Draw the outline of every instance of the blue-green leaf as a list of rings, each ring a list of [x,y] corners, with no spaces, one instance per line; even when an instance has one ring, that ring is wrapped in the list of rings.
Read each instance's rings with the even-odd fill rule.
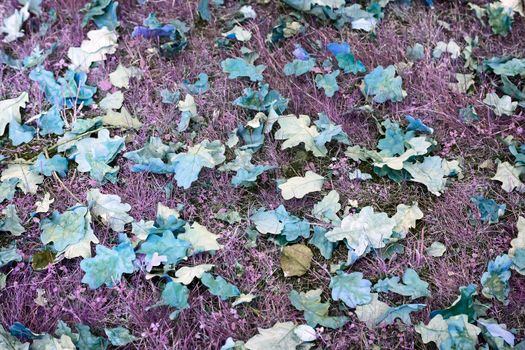
[[[373,100],[378,103],[383,103],[387,101],[398,102],[403,100],[406,94],[402,88],[402,78],[398,76],[396,78],[396,70],[394,66],[390,65],[386,69],[381,66],[376,67],[373,71],[367,74],[364,79],[363,92],[366,96],[374,96]]]
[[[510,291],[509,281],[511,274],[510,268],[512,265],[512,260],[507,254],[495,257],[495,260],[489,261],[487,271],[482,274],[481,283],[483,287],[482,292],[483,295],[488,298],[495,298],[505,304],[509,304],[508,295]]]
[[[132,246],[128,241],[120,244],[112,249],[110,249],[102,245],[97,245],[95,257],[82,260],[80,264],[81,269],[85,272],[82,282],[88,284],[91,289],[95,289],[105,284],[111,288],[120,282],[121,278],[124,273],[132,273],[134,270],[133,262],[136,256]]]
[[[189,307],[188,300],[189,294],[189,290],[186,286],[181,283],[170,281],[166,285],[161,295],[161,301],[165,304],[176,308],[180,310],[184,309]]]
[[[221,298],[221,300],[226,300],[233,297],[239,296],[240,292],[238,288],[232,284],[228,282],[220,276],[217,276],[215,279],[212,274],[205,272],[201,278],[201,282],[209,289],[210,293]]]
[[[43,155],[45,154],[40,153],[37,158],[34,164],[31,168],[33,170],[37,173],[41,174],[45,176],[52,176],[53,172],[56,172],[60,177],[65,177],[68,169],[68,160],[60,155],[56,154],[51,158],[49,159]]]
[[[228,79],[234,79],[240,77],[247,77],[254,82],[263,80],[263,76],[262,74],[266,67],[265,65],[258,65],[256,66],[248,62],[242,58],[229,58],[221,62],[221,66],[224,72],[229,74]]]
[[[318,325],[334,329],[340,328],[346,324],[349,320],[346,316],[329,316],[328,314],[330,303],[321,303],[321,297],[322,289],[316,289],[304,293],[300,293],[293,289],[288,296],[293,306],[300,311],[304,311],[304,317],[308,325],[315,328]]]
[[[371,288],[371,282],[363,278],[363,274],[360,272],[355,272],[348,274],[338,270],[336,276],[332,277],[329,286],[332,290],[331,294],[334,301],[341,300],[350,308],[354,308],[359,305],[370,303],[372,301]]]
[[[339,87],[336,79],[340,72],[339,70],[336,70],[331,73],[325,74],[324,75],[318,74],[316,75],[315,80],[317,88],[324,90],[326,96],[331,97],[339,90]]]
[[[155,234],[150,234],[145,242],[141,246],[137,253],[146,254],[146,259],[151,260],[155,252],[156,253],[161,256],[167,256],[167,264],[176,264],[187,256],[187,250],[191,247],[190,243],[184,240],[175,238],[174,234],[170,231],[164,231],[161,237]]]
[[[129,330],[125,328],[121,327],[114,328],[105,328],[104,331],[109,340],[112,345],[117,346],[124,346],[139,339],[131,334]]]

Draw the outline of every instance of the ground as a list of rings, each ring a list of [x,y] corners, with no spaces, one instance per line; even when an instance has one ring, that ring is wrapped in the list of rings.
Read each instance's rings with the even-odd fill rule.
[[[373,282],[390,275],[400,275],[410,266],[429,284],[432,296],[426,300],[427,307],[413,316],[413,323],[428,322],[430,311],[447,307],[458,297],[458,287],[479,282],[489,260],[508,251],[510,241],[516,236],[516,221],[525,211],[524,194],[503,192],[499,183],[490,180],[496,169],[479,166],[486,160],[512,159],[502,139],[509,134],[523,142],[525,119],[523,108],[511,117],[498,117],[482,102],[487,92],[495,90],[494,77],[482,74],[471,94],[457,94],[448,87],[455,73],[463,71],[463,61],[447,58],[432,59],[432,49],[438,41],[454,40],[464,46],[464,35],[479,36],[480,45],[474,53],[478,59],[509,55],[518,57],[525,52],[525,20],[519,17],[507,37],[496,36],[474,16],[464,1],[438,1],[431,9],[417,2],[412,7],[390,5],[374,36],[346,28],[339,30],[306,16],[307,30],[278,48],[270,49],[264,40],[279,14],[289,11],[279,1],[268,4],[252,3],[259,17],[246,25],[254,36],[246,45],[261,55],[259,62],[267,65],[264,79],[290,101],[288,113],[314,115],[324,112],[349,135],[352,144],[374,147],[379,137],[376,121],[388,118],[402,122],[407,113],[417,117],[432,127],[440,148],[433,153],[451,159],[461,159],[464,178],[450,181],[442,196],[433,196],[421,185],[406,182],[398,184],[386,178],[374,176],[372,181],[357,182],[338,175],[356,167],[356,163],[344,157],[344,145],[333,144],[328,158],[316,158],[298,148],[280,150],[281,142],[269,137],[256,157],[258,163],[279,165],[278,169],[263,176],[254,189],[232,188],[229,174],[207,169],[188,191],[175,186],[168,196],[164,187],[173,181],[169,176],[130,172],[130,162],[120,155],[115,162],[120,166],[117,184],[105,183],[101,188],[104,193],[118,194],[130,206],[133,218],[153,219],[159,202],[171,207],[184,204],[181,214],[185,220],[199,222],[218,235],[224,248],[213,255],[191,257],[186,264],[216,263],[215,272],[243,290],[259,295],[252,303],[235,308],[211,294],[200,284],[192,284],[188,307],[173,321],[169,319],[170,307],[150,308],[159,299],[161,282],[157,279],[146,279],[144,270],[125,277],[117,287],[92,290],[81,282],[80,259],[63,260],[40,272],[33,271],[28,258],[42,247],[38,218],[29,217],[35,201],[48,191],[56,200],[51,209],[61,211],[75,204],[89,188],[98,186],[88,175],[71,169],[62,184],[51,177],[46,179],[38,195],[16,194],[14,202],[27,231],[16,243],[25,260],[9,268],[7,287],[0,291],[0,324],[6,328],[19,321],[35,332],[52,332],[58,320],[88,325],[99,335],[104,327],[123,326],[142,338],[127,348],[150,349],[218,349],[228,337],[243,341],[257,333],[257,327],[267,328],[279,321],[305,322],[302,313],[294,308],[287,297],[290,290],[324,289],[323,299],[329,299],[330,264],[346,258],[346,249],[341,245],[329,262],[316,251],[311,270],[300,278],[285,278],[279,265],[280,247],[261,236],[254,247],[246,247],[248,221],[230,225],[214,218],[219,209],[235,209],[246,219],[258,207],[274,208],[283,202],[274,179],[304,174],[305,168],[333,176],[324,188],[339,191],[343,206],[356,199],[361,207],[369,205],[392,216],[398,204],[417,202],[425,216],[404,240],[405,252],[388,261],[371,254],[353,265],[349,271],[360,271]],[[231,104],[248,84],[243,80],[231,80],[221,71],[220,61],[239,55],[240,44],[230,51],[213,46],[222,29],[219,18],[238,6],[236,1],[226,1],[226,7],[213,11],[214,21],[191,30],[188,47],[174,58],[166,59],[148,49],[154,46],[150,41],[131,38],[131,32],[152,11],[163,21],[179,18],[191,24],[196,16],[196,1],[150,1],[142,6],[131,0],[123,0],[119,6],[120,34],[118,51],[90,72],[88,83],[98,85],[120,64],[139,67],[144,73],[142,79],[132,79],[130,88],[124,91],[124,104],[144,125],[138,131],[115,131],[126,137],[126,151],[139,149],[152,134],[168,141],[196,142],[205,139],[226,141],[232,129],[252,118],[254,114]],[[356,57],[368,68],[406,62],[405,49],[417,42],[425,46],[425,58],[400,71],[407,96],[402,102],[374,105],[374,114],[357,109],[365,100],[358,87],[363,75],[346,75],[339,81],[340,91],[333,97],[326,97],[311,77],[289,78],[281,69],[291,58],[295,43],[316,54],[331,41],[349,42]],[[83,1],[44,1],[44,9],[57,8],[58,21],[43,39],[37,36],[37,23],[28,22],[24,39],[4,46],[24,58],[38,42],[43,48],[58,40],[61,46],[44,62],[47,69],[58,71],[67,64],[67,49],[82,42],[88,29],[81,27]],[[329,349],[427,348],[413,328],[395,325],[370,331],[351,313],[332,304],[331,314],[348,315],[352,321],[338,331],[323,330],[317,344]],[[193,141],[188,133],[175,133],[180,114],[175,105],[162,104],[159,90],[177,88],[183,79],[193,80],[202,71],[210,76],[210,91],[196,98],[199,115],[205,118]],[[508,306],[495,302],[488,315],[516,330],[519,341],[525,336],[525,277],[512,273]],[[29,79],[27,70],[16,71],[1,65],[0,70],[0,95],[4,100],[27,90],[31,97],[24,115],[35,115],[47,102],[36,84]],[[497,224],[488,225],[472,221],[478,210],[469,198],[479,193],[506,205],[506,212]],[[288,212],[307,218],[314,203],[323,197],[319,192],[302,199],[285,201]],[[46,141],[41,139],[22,148],[3,144],[2,154],[28,158],[37,154]],[[117,240],[115,232],[95,222],[95,231],[102,245],[113,246]],[[464,124],[457,111],[470,103],[476,107],[480,120],[473,124]],[[423,250],[436,240],[446,244],[448,251],[441,259],[426,256]],[[35,304],[38,289],[44,289],[48,304],[42,307]],[[0,3],[0,14],[11,13],[16,2]],[[408,301],[391,295],[391,302]],[[86,109],[85,115],[97,115],[97,111]],[[451,24],[447,30],[437,20]],[[372,171],[365,163],[359,169]],[[3,245],[10,240],[0,236]]]

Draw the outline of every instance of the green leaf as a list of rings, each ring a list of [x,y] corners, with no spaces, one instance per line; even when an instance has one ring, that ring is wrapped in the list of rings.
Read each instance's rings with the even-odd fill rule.
[[[283,183],[278,186],[281,191],[283,198],[287,200],[294,198],[303,198],[306,194],[319,191],[321,190],[325,179],[321,176],[311,171],[307,171],[304,177],[299,176],[290,178]]]
[[[145,242],[140,247],[137,253],[146,254],[146,259],[150,261],[156,252],[160,256],[167,256],[167,264],[176,264],[178,263],[187,256],[187,252],[191,245],[188,241],[181,239],[175,238],[174,233],[166,229],[161,236],[154,234],[150,234]]]
[[[266,65],[258,65],[256,66],[248,62],[242,58],[228,58],[221,62],[221,66],[224,72],[229,74],[228,79],[234,79],[240,77],[247,77],[253,82],[262,81],[263,77],[262,72],[266,69]]]
[[[500,98],[496,93],[488,93],[483,102],[487,105],[493,107],[494,113],[498,116],[506,115],[511,116],[513,115],[519,103],[515,101],[513,102],[510,96],[505,95]]]
[[[124,139],[119,136],[110,138],[108,129],[103,129],[98,132],[97,138],[88,137],[78,141],[74,144],[74,149],[69,158],[74,160],[78,165],[77,169],[81,172],[88,172],[92,178],[100,182],[105,180],[116,181],[116,174],[119,170],[119,166],[111,167],[109,165],[115,158],[120,151],[124,149]]]
[[[96,256],[92,258],[88,258],[81,261],[80,266],[85,273],[82,282],[88,284],[91,289],[95,289],[105,284],[110,288],[121,282],[121,278],[124,273],[131,274],[134,270],[133,262],[136,257],[133,248],[128,241],[110,249],[102,245],[96,245]]]
[[[385,240],[388,240],[391,236],[396,223],[393,218],[389,218],[386,213],[374,213],[373,207],[367,206],[362,209],[359,213],[349,215],[342,219],[340,226],[334,228],[333,230],[326,233],[326,238],[332,242],[336,242],[345,239],[349,246],[356,250],[356,254],[361,255],[365,252],[368,246],[375,248],[380,248],[385,247]]]
[[[185,227],[186,232],[178,235],[178,239],[184,240],[190,243],[193,254],[209,251],[216,251],[222,249],[222,247],[217,241],[219,236],[210,232],[203,226],[196,222],[194,222],[191,226],[187,224]]]
[[[0,247],[0,268],[12,262],[18,262],[22,261],[22,256],[17,252],[16,243],[15,241],[12,241],[9,245],[4,247]]]
[[[293,306],[300,311],[304,311],[304,317],[308,325],[315,328],[318,325],[329,328],[336,329],[343,327],[349,320],[346,316],[328,316],[328,312],[330,306],[329,302],[325,303],[321,303],[321,299],[322,289],[318,289],[314,290],[311,290],[305,293],[303,292],[300,293],[293,289],[288,296]]]
[[[517,225],[518,233],[517,237],[510,242],[511,246],[509,250],[508,254],[511,259],[513,264],[512,268],[522,275],[525,275],[525,218],[521,216],[518,219]]]
[[[282,150],[296,146],[303,143],[307,151],[311,151],[316,157],[321,157],[326,156],[326,149],[322,149],[316,142],[316,138],[320,133],[315,125],[310,126],[310,117],[306,115],[301,115],[298,117],[292,114],[289,115],[281,116],[277,122],[281,128],[275,133],[275,140],[285,140],[281,146]]]
[[[299,76],[307,73],[311,71],[316,67],[316,61],[313,57],[307,60],[303,60],[295,59],[291,62],[287,63],[284,67],[283,71],[286,76],[294,75],[295,76]]]
[[[412,299],[416,299],[420,297],[428,297],[431,295],[428,287],[428,283],[420,279],[420,278],[416,271],[408,267],[403,274],[403,284],[399,283],[400,279],[396,276],[380,280],[374,286],[374,291],[386,292],[390,291],[391,292],[405,296],[408,296]]]
[[[209,289],[210,293],[221,298],[221,300],[226,300],[233,297],[239,296],[240,292],[238,288],[232,284],[228,282],[220,276],[217,276],[215,279],[210,273],[204,272],[201,277],[201,282]]]
[[[283,271],[285,277],[301,276],[305,274],[310,268],[313,255],[312,251],[306,245],[302,244],[296,244],[284,247],[281,253],[280,262],[281,267]]]
[[[165,304],[176,308],[179,310],[184,309],[189,307],[188,301],[189,293],[189,289],[181,283],[170,281],[166,285],[161,295],[161,301]]]
[[[270,349],[275,350],[287,350],[296,349],[302,344],[316,339],[316,334],[315,330],[307,326],[297,326],[292,322],[287,322],[281,323],[277,322],[269,329],[258,328],[259,333],[248,340],[245,345],[246,349],[251,350],[266,350]]]
[[[486,65],[491,68],[494,73],[495,74],[500,76],[511,77],[518,75],[525,76],[525,58],[520,59],[518,58],[514,58],[501,62],[492,62],[489,60]]]
[[[509,291],[510,293],[509,281],[511,274],[510,268],[512,265],[512,260],[508,255],[505,254],[497,257],[493,261],[489,261],[487,271],[482,274],[481,283],[483,287],[482,294],[489,299],[495,298],[506,305],[509,303],[508,297]]]
[[[13,122],[19,124],[23,123],[22,122],[20,111],[20,108],[25,108],[27,102],[29,102],[29,97],[27,92],[22,92],[18,97],[11,99],[4,100],[0,101],[0,136],[3,136],[7,125]]]
[[[525,184],[520,180],[520,176],[524,171],[525,169],[519,167],[515,167],[507,162],[499,162],[496,173],[491,179],[498,181],[502,183],[501,188],[510,194],[515,188],[519,192],[525,192]]]
[[[404,164],[404,168],[412,177],[411,181],[412,181],[424,184],[430,192],[439,197],[445,188],[446,182],[446,175],[442,165],[443,161],[439,156],[424,157],[423,162],[410,163],[406,162]]]
[[[339,89],[336,79],[340,72],[339,70],[336,70],[331,73],[326,74],[322,75],[318,73],[315,78],[316,85],[318,89],[323,89],[327,97],[332,97]]]
[[[131,334],[129,330],[125,328],[121,327],[117,327],[115,328],[105,328],[104,331],[109,340],[112,345],[117,346],[124,346],[135,341],[139,339]]]
[[[22,226],[20,218],[19,218],[16,210],[16,206],[12,204],[9,204],[2,210],[3,218],[0,219],[0,232],[8,232],[15,236],[19,236],[25,232],[25,228]]]
[[[366,73],[366,68],[362,61],[356,59],[354,55],[350,52],[347,53],[341,53],[336,55],[337,62],[340,69],[342,69],[345,74],[351,73],[355,75],[359,73]]]
[[[396,78],[396,70],[394,66],[390,64],[386,69],[381,66],[376,67],[374,70],[366,75],[363,82],[362,90],[365,96],[374,96],[373,100],[378,103],[385,103],[386,101],[399,102],[403,100],[407,93],[402,88],[402,78],[398,76]]]
[[[102,337],[96,336],[92,334],[89,326],[81,324],[77,324],[76,326],[78,333],[78,339],[75,344],[79,350],[100,350],[98,349],[104,350],[107,348],[108,344],[107,340]],[[73,340],[74,340],[74,336],[70,336]]]
[[[371,282],[363,278],[363,274],[360,272],[355,272],[348,274],[338,270],[336,276],[332,276],[329,287],[332,289],[331,296],[334,301],[341,300],[350,308],[354,308],[359,305],[369,304],[372,300],[371,290]]]
[[[210,264],[200,264],[202,265],[190,266],[186,266],[182,267],[175,272],[175,278],[172,280],[175,282],[181,283],[185,285],[188,285],[196,278],[200,279],[204,273],[209,271],[216,265]]]
[[[87,192],[87,200],[93,214],[101,219],[103,223],[110,226],[113,231],[120,232],[124,231],[124,225],[133,221],[133,219],[127,212],[131,210],[131,206],[128,204],[122,203],[120,196],[109,194],[102,194],[99,189],[92,189]]]

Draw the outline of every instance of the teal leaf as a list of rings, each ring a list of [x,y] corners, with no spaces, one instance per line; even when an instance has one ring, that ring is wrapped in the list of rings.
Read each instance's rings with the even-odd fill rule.
[[[316,289],[304,293],[300,293],[293,289],[288,296],[293,306],[300,311],[304,311],[304,317],[308,325],[312,327],[319,325],[330,328],[335,329],[343,327],[349,320],[346,316],[329,316],[328,314],[330,303],[321,303],[321,297],[322,289]]]
[[[190,187],[193,182],[197,180],[200,172],[204,167],[213,168],[217,165],[221,164],[225,159],[224,153],[226,148],[218,140],[211,142],[205,140],[198,144],[188,148],[187,152],[182,152],[175,155],[171,158],[171,162],[173,165],[173,169],[178,186],[187,189]]]
[[[121,327],[114,328],[105,328],[104,331],[110,342],[113,346],[124,346],[135,341],[139,339],[131,334],[129,330],[125,328]]]
[[[228,79],[234,79],[240,77],[247,77],[253,82],[262,81],[263,77],[262,72],[266,69],[266,65],[258,65],[256,66],[248,62],[242,58],[229,58],[221,62],[221,66],[224,72],[229,74]]]
[[[316,246],[319,250],[322,256],[326,259],[331,259],[333,251],[335,247],[335,243],[331,242],[326,239],[325,234],[328,231],[324,228],[319,226],[314,226],[314,232],[308,243]]]
[[[338,63],[339,68],[342,69],[345,74],[351,73],[355,75],[359,73],[366,73],[366,67],[362,61],[356,59],[354,55],[350,52],[345,53],[340,53],[336,55],[336,59]]]
[[[279,114],[283,113],[287,108],[288,104],[288,99],[286,99],[276,90],[269,90],[269,84],[259,84],[259,90],[255,90],[251,88],[245,88],[243,91],[243,96],[238,97],[233,103],[234,105],[251,110],[268,113],[271,107],[273,106],[274,110]]]
[[[56,154],[51,158],[49,159],[43,155],[45,154],[40,153],[37,158],[34,164],[31,168],[35,173],[41,174],[45,176],[52,176],[53,172],[56,172],[60,177],[65,177],[68,169],[68,160],[60,155]]]
[[[406,56],[409,60],[414,61],[419,61],[425,58],[424,46],[422,44],[418,43],[411,47],[408,47],[406,51]]]
[[[340,70],[336,70],[331,73],[326,74],[322,75],[318,73],[315,78],[316,85],[318,89],[323,89],[327,97],[332,97],[339,89],[336,78],[340,74]]]
[[[430,292],[428,288],[428,283],[420,279],[420,278],[416,271],[408,267],[403,274],[403,283],[398,282],[401,280],[397,276],[381,280],[377,282],[373,289],[380,292],[392,292],[401,295],[410,297],[412,299],[416,299],[420,297],[426,297],[430,296]]]
[[[37,121],[40,128],[39,132],[41,136],[46,136],[52,134],[59,135],[63,135],[64,131],[63,126],[64,128],[64,123],[59,110],[57,107],[51,107],[47,112],[43,113]]]
[[[130,243],[126,242],[120,244],[112,249],[110,249],[102,245],[96,245],[96,257],[82,260],[80,264],[81,269],[85,272],[82,282],[88,284],[91,289],[95,289],[105,284],[110,288],[120,282],[121,278],[124,273],[132,273],[134,270],[133,262],[135,259],[135,253]]]
[[[406,115],[405,118],[408,123],[407,127],[405,128],[409,131],[416,131],[427,134],[431,134],[433,133],[433,129],[424,124],[420,119],[415,118],[410,115]]]
[[[234,177],[232,178],[231,183],[236,187],[249,187],[255,185],[257,180],[258,176],[265,172],[265,171],[270,170],[275,168],[274,166],[264,165],[255,165],[250,169],[242,168],[238,169]]]
[[[209,0],[199,0],[198,6],[197,9],[198,14],[201,20],[208,22],[210,22],[212,18],[211,15],[209,7]]]
[[[394,323],[396,319],[400,319],[404,324],[408,325],[412,324],[410,316],[411,313],[419,311],[425,308],[427,304],[405,304],[395,307],[390,307],[386,313],[382,316],[381,324],[390,325]]]
[[[22,261],[22,256],[18,253],[15,240],[14,242],[13,240],[9,245],[1,247],[0,248],[0,268],[12,262],[18,262]]]
[[[20,179],[16,178],[9,178],[4,181],[0,182],[0,204],[4,202],[6,200],[12,200],[14,196],[16,191],[16,187]]]
[[[87,73],[75,71],[68,69],[63,77],[59,77],[56,81],[53,73],[44,69],[40,65],[31,71],[29,75],[30,79],[38,83],[39,87],[44,93],[48,101],[54,106],[58,108],[69,107],[82,104],[88,106],[94,103],[93,97],[97,90],[97,88],[86,84],[87,80]]]
[[[350,145],[350,141],[345,131],[343,131],[342,126],[334,124],[324,112],[318,113],[319,119],[313,123],[318,127],[319,133],[314,139],[315,143],[319,148],[323,152],[327,153],[326,144],[335,141],[346,145]]]
[[[168,154],[175,151],[169,146],[164,144],[160,138],[152,136],[144,145],[141,149],[125,153],[124,157],[135,163],[131,167],[131,171],[136,172],[140,172],[145,171],[160,174],[165,174],[173,172],[172,166],[168,163]]]
[[[505,7],[499,3],[490,3],[486,8],[486,12],[488,17],[488,21],[491,28],[494,34],[500,35],[504,37],[510,33],[513,20],[513,11],[512,7]]]
[[[482,290],[482,294],[489,299],[495,298],[506,305],[509,303],[508,296],[510,290],[509,281],[511,274],[510,268],[512,265],[512,260],[507,254],[495,257],[495,260],[489,261],[487,271],[483,273],[481,278]]]
[[[176,264],[178,263],[187,256],[187,252],[191,245],[190,243],[184,240],[175,238],[174,234],[171,231],[165,230],[161,236],[154,234],[150,234],[145,242],[140,247],[137,253],[146,254],[146,259],[151,260],[156,252],[160,256],[167,256],[167,264]]]
[[[0,232],[8,232],[15,236],[19,236],[27,230],[22,226],[21,221],[17,213],[15,204],[8,204],[2,211],[2,216],[3,216],[0,220]]]
[[[193,84],[192,84],[187,80],[183,80],[182,84],[189,94],[194,95],[199,95],[204,93],[208,91],[209,87],[208,82],[208,75],[205,73],[199,73],[198,78],[198,80]]]
[[[471,196],[471,201],[477,206],[480,213],[480,218],[482,222],[490,224],[498,222],[500,217],[505,213],[506,204],[497,204],[495,200],[491,199],[487,199],[482,196]]]
[[[116,181],[116,174],[119,170],[119,166],[113,167],[108,165],[114,160],[117,155],[124,147],[124,140],[121,136],[110,137],[108,129],[103,129],[98,132],[97,138],[88,137],[74,143],[74,149],[69,158],[74,159],[78,166],[78,171],[83,172],[89,172],[90,176],[99,182],[103,182],[105,180]]]
[[[434,316],[426,326],[422,323],[415,326],[415,330],[420,334],[424,344],[434,342],[439,349],[476,349],[478,335],[481,331],[479,328],[469,323],[466,315],[460,315],[451,317],[445,320],[441,315]]]
[[[166,305],[172,306],[179,310],[184,309],[189,307],[188,301],[189,293],[189,289],[184,285],[178,282],[170,281],[166,285],[162,292],[161,297],[161,302]]]
[[[311,59],[303,60],[295,59],[291,62],[287,63],[284,67],[283,71],[286,76],[294,75],[295,76],[300,76],[307,73],[311,71],[315,68],[316,64],[316,60],[313,58],[309,58]]]
[[[98,243],[96,236],[94,236],[91,226],[91,217],[89,213],[88,208],[77,204],[77,205],[68,209],[61,214],[55,210],[50,218],[46,218],[42,220],[40,227],[42,231],[40,238],[43,244],[48,244],[53,242],[53,248],[58,252],[65,252],[66,257],[69,258],[80,256],[87,257],[91,256],[91,251],[90,242]]]
[[[364,79],[363,92],[366,96],[374,96],[373,100],[378,103],[385,103],[386,101],[399,102],[403,100],[406,94],[406,93],[402,88],[402,78],[398,76],[396,78],[396,70],[394,66],[390,64],[386,69],[381,66],[376,67],[373,71],[367,74]]]
[[[359,305],[367,304],[372,301],[371,288],[371,282],[363,278],[363,274],[360,272],[355,272],[348,274],[341,271],[337,271],[337,274],[331,278],[330,285],[332,298],[334,301],[341,300],[350,308],[354,308]]]
[[[218,276],[215,278],[209,273],[202,273],[201,282],[209,289],[210,293],[221,298],[221,300],[226,300],[233,297],[239,296],[240,292],[238,288],[232,284],[228,282],[220,276]]]
[[[76,328],[78,332],[78,339],[75,344],[79,350],[104,350],[107,348],[108,344],[107,340],[102,337],[97,336],[92,334],[89,326],[82,324],[77,324]]]
[[[34,137],[36,133],[36,129],[34,127],[23,124],[21,124],[15,120],[12,120],[9,125],[9,138],[14,146],[18,146],[25,143],[29,143]]]

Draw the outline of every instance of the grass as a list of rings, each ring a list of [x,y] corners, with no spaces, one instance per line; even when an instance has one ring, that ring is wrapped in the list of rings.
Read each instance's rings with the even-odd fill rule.
[[[402,120],[406,114],[412,114],[433,127],[440,148],[435,153],[446,157],[463,159],[465,178],[453,181],[441,197],[430,195],[422,186],[412,183],[397,184],[385,178],[376,178],[370,182],[356,182],[339,175],[357,166],[343,156],[343,147],[330,146],[331,158],[317,159],[296,148],[281,152],[279,143],[270,137],[256,159],[259,163],[280,165],[279,169],[262,178],[255,189],[233,189],[225,173],[205,169],[196,185],[186,191],[175,187],[168,197],[164,188],[172,181],[166,176],[130,172],[128,161],[121,157],[116,161],[120,168],[118,184],[105,184],[102,192],[119,194],[132,208],[131,215],[137,219],[153,219],[158,201],[172,207],[184,203],[183,219],[200,221],[212,232],[220,234],[224,249],[209,259],[201,256],[189,258],[188,265],[206,262],[216,264],[216,272],[245,291],[251,291],[259,295],[251,304],[236,308],[211,296],[200,284],[190,289],[190,307],[182,312],[176,321],[169,321],[170,310],[165,307],[150,308],[159,298],[158,280],[146,280],[144,272],[137,272],[112,289],[104,288],[92,291],[79,282],[82,276],[78,260],[62,261],[41,272],[33,271],[27,259],[40,248],[38,220],[29,215],[38,196],[18,194],[14,201],[27,230],[17,245],[27,260],[10,269],[7,288],[0,292],[0,323],[6,328],[18,320],[36,332],[52,332],[58,320],[88,324],[99,335],[104,327],[125,326],[142,339],[127,348],[150,349],[218,349],[228,337],[247,339],[257,333],[257,327],[269,328],[277,321],[302,321],[302,316],[289,302],[287,295],[293,288],[303,291],[324,286],[323,300],[328,300],[327,288],[330,278],[330,263],[346,259],[346,250],[341,249],[330,262],[316,254],[311,272],[300,278],[284,278],[279,266],[279,248],[261,236],[256,247],[246,248],[247,221],[230,226],[214,218],[219,209],[235,209],[245,217],[258,207],[275,208],[282,202],[273,179],[297,175],[308,169],[323,172],[330,168],[334,175],[326,189],[336,189],[341,195],[343,207],[352,199],[393,215],[397,204],[417,201],[425,216],[404,242],[405,254],[386,261],[374,255],[362,259],[350,270],[360,271],[373,282],[388,275],[400,275],[408,267],[415,268],[431,287],[432,297],[427,300],[427,308],[415,315],[414,322],[427,321],[430,310],[447,307],[456,299],[460,286],[478,282],[489,260],[508,250],[510,240],[516,236],[515,222],[525,211],[523,195],[505,193],[490,179],[495,169],[482,169],[478,166],[487,159],[509,159],[509,154],[501,139],[509,134],[523,142],[524,111],[519,112],[511,118],[496,118],[482,102],[486,93],[495,89],[490,77],[483,74],[470,95],[453,93],[448,87],[454,73],[463,71],[462,60],[432,59],[431,50],[438,41],[453,39],[462,44],[464,35],[479,36],[481,45],[474,52],[478,59],[504,55],[522,55],[525,50],[525,24],[522,18],[517,20],[510,35],[503,39],[490,34],[490,28],[482,26],[462,1],[440,1],[431,11],[419,4],[409,8],[392,5],[377,29],[377,38],[345,28],[340,31],[307,18],[307,31],[272,51],[265,43],[265,37],[279,13],[286,11],[277,1],[267,5],[253,4],[259,16],[246,27],[255,35],[247,45],[261,55],[259,61],[267,66],[264,79],[290,100],[288,113],[315,115],[324,111],[348,133],[353,144],[371,147],[379,140],[375,121],[387,118]],[[229,132],[253,116],[230,103],[242,93],[246,82],[228,80],[220,67],[220,60],[238,55],[239,47],[229,52],[214,47],[214,39],[221,35],[218,21],[191,31],[189,48],[172,60],[163,59],[149,50],[151,42],[131,38],[131,31],[151,12],[157,12],[161,21],[178,18],[189,20],[195,17],[195,1],[156,0],[142,7],[128,0],[119,5],[121,26],[118,52],[93,70],[88,81],[94,86],[106,79],[119,63],[138,66],[145,72],[141,80],[132,80],[130,89],[125,91],[125,106],[145,124],[141,131],[125,133],[127,150],[138,149],[152,135],[159,136],[165,141],[195,143],[205,138],[226,141]],[[310,77],[288,78],[282,70],[297,42],[318,57],[326,55],[319,48],[332,41],[349,42],[355,55],[369,68],[405,61],[405,49],[418,42],[425,46],[425,59],[410,66],[399,67],[408,96],[403,102],[378,106],[374,115],[358,110],[365,102],[357,87],[362,77],[346,75],[335,98],[327,98]],[[319,344],[329,349],[426,348],[412,327],[395,326],[369,331],[351,312],[335,307],[330,313],[351,316],[352,323],[337,331],[321,330]],[[61,46],[45,63],[47,69],[58,70],[64,66],[67,48],[79,45],[87,30],[80,28],[82,1],[44,1],[44,8],[57,8],[59,20],[45,38],[38,38],[28,25],[25,39],[4,47],[22,58],[37,43],[44,47],[59,39]],[[179,116],[175,105],[162,104],[158,93],[162,88],[175,89],[183,79],[193,80],[202,71],[210,76],[211,90],[196,100],[203,123],[195,138],[174,132]],[[488,315],[516,330],[519,340],[525,336],[525,280],[513,273],[508,306],[495,302]],[[4,100],[29,90],[31,99],[25,115],[35,115],[45,106],[44,96],[24,71],[16,71],[0,66],[0,95]],[[471,223],[477,212],[470,201],[470,196],[481,193],[507,205],[507,211],[499,223],[490,226]],[[57,199],[52,208],[61,211],[77,202],[59,183],[49,177],[42,188]],[[77,197],[84,198],[86,190],[95,185],[86,175],[71,170],[63,184]],[[318,194],[285,203],[289,212],[299,216],[308,215],[312,205],[323,197]],[[476,107],[481,121],[467,126],[458,118],[458,110],[470,103]],[[448,249],[443,258],[428,258],[423,249],[435,241],[444,242]],[[97,223],[94,229],[102,244],[111,246],[116,240],[115,234]],[[13,149],[6,146],[3,153],[13,156],[38,152],[30,146]],[[48,302],[46,306],[35,305],[37,289],[43,289]],[[227,0],[227,8],[213,12],[217,18],[228,13],[236,6]],[[0,3],[0,13],[12,13],[13,3]],[[452,25],[449,31],[438,24],[438,19]],[[391,301],[408,301],[389,295]],[[96,115],[94,110],[84,114]]]

